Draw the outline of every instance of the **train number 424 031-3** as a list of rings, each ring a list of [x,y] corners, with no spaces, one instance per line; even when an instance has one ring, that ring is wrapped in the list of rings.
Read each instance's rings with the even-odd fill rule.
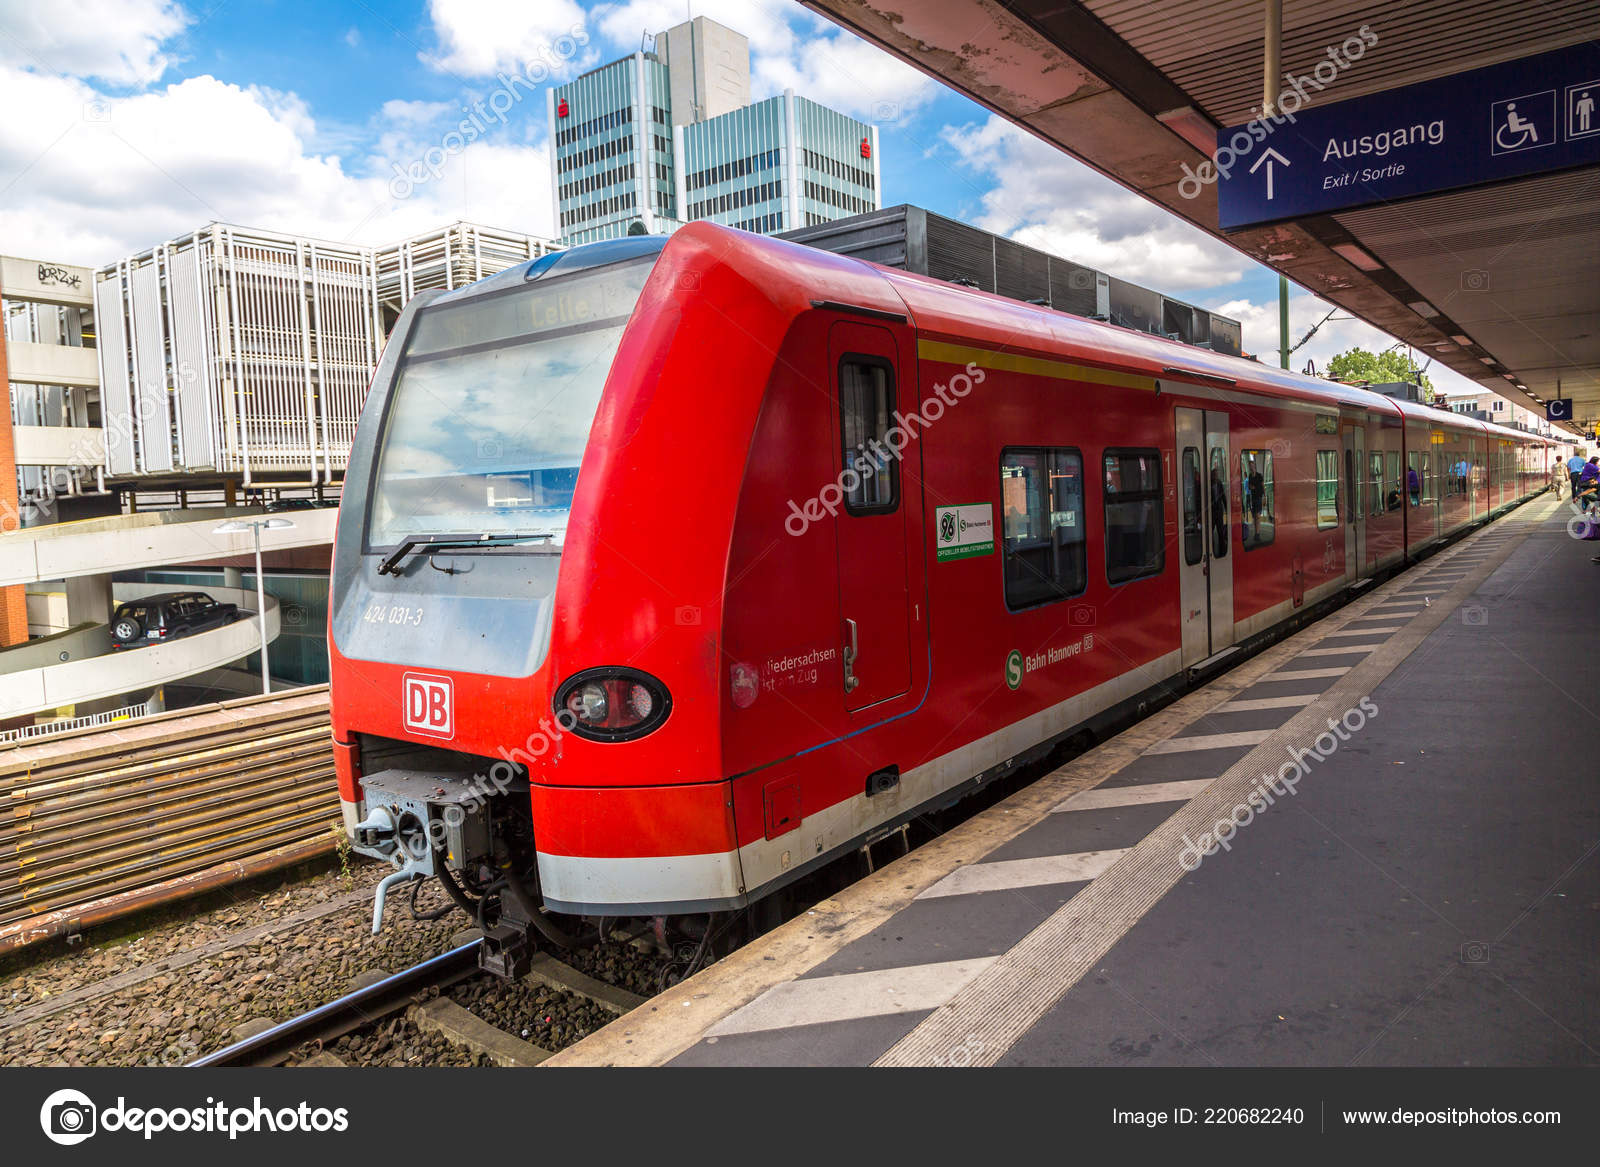
[[[364,613],[363,620],[368,623],[413,626],[421,625],[425,611],[420,607],[414,607],[403,605],[370,604]]]

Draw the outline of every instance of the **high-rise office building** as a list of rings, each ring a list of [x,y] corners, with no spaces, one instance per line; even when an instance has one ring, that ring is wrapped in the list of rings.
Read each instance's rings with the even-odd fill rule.
[[[789,92],[751,105],[748,41],[743,36],[701,16],[657,35],[649,47],[550,90],[547,100],[553,149],[552,162],[559,230],[564,241],[572,245],[636,232],[669,232],[687,221],[702,218],[762,233],[793,229],[881,207],[877,128]]]
[[[774,233],[878,209],[881,205],[876,128],[789,92],[703,122],[674,127],[678,182],[677,201],[688,221],[702,218],[760,233]]]

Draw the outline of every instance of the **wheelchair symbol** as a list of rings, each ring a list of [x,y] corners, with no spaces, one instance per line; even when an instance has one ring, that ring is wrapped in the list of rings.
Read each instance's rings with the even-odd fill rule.
[[[1554,91],[1550,91],[1494,104],[1492,116],[1492,154],[1502,154],[1525,150],[1551,144],[1554,135],[1553,114]]]
[[[1516,102],[1510,102],[1507,108],[1508,114],[1506,122],[1496,131],[1495,142],[1502,150],[1513,151],[1529,144],[1537,144],[1538,138],[1537,127],[1516,113]]]

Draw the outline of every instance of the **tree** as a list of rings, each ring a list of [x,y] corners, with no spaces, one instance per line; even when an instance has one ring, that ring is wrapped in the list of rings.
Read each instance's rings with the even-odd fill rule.
[[[1431,400],[1435,392],[1430,379],[1416,368],[1407,352],[1392,348],[1378,354],[1356,347],[1336,355],[1329,360],[1327,370],[1329,377],[1346,381],[1364,381],[1376,383],[1405,381],[1418,384],[1424,391],[1425,398]]]

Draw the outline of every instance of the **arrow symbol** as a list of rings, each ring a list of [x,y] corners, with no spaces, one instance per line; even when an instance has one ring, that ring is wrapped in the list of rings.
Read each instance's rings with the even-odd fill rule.
[[[1286,167],[1291,165],[1290,161],[1270,146],[1256,161],[1249,169],[1249,173],[1253,174],[1263,163],[1267,163],[1266,180],[1267,200],[1271,201],[1274,197],[1273,170],[1272,160]]]

